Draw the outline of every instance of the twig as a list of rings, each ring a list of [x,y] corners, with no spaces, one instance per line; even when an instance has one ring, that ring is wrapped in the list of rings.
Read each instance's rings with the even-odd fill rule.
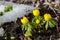
[[[50,37],[50,40],[52,40],[52,34]]]
[[[56,24],[57,31],[59,32],[58,24]]]

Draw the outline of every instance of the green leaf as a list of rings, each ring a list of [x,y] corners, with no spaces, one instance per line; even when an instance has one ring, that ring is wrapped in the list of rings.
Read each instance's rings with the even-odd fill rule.
[[[41,23],[44,25],[47,21],[46,22],[43,18],[43,20],[41,20]]]
[[[48,21],[47,20],[45,27],[47,31],[48,28]]]
[[[54,25],[50,20],[49,22],[49,26],[50,28],[54,27]]]
[[[55,26],[57,22],[55,20],[51,20],[51,21]]]
[[[42,27],[40,23],[38,26],[41,27]]]
[[[27,30],[25,34],[25,36],[32,36],[32,35],[31,31]]]
[[[4,12],[8,12],[14,9],[13,8],[12,6],[7,6],[6,8],[5,6]]]
[[[23,26],[22,24],[22,30],[26,29],[25,28],[24,24]]]
[[[3,14],[3,12],[0,12],[0,16],[4,15]]]
[[[25,25],[25,30],[29,29],[28,28],[28,25]]]
[[[43,19],[40,15],[39,18],[40,20],[44,20]]]
[[[22,30],[27,30],[28,29],[28,25],[22,25]]]
[[[32,22],[35,22],[36,18],[35,16],[32,20]]]
[[[31,28],[32,28],[32,26],[29,22],[28,27]]]
[[[32,28],[36,28],[38,25],[35,23],[31,23],[32,27]]]

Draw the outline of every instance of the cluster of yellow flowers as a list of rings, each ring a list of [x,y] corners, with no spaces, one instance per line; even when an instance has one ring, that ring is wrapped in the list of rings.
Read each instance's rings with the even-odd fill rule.
[[[43,16],[45,17],[40,16],[40,11],[38,9],[34,9],[36,10],[32,10],[34,11],[32,12],[34,16],[34,19],[33,17],[32,22],[29,22],[28,18],[27,17],[23,17],[21,20],[21,22],[24,26],[21,27],[24,29],[26,29],[25,36],[32,36],[31,31],[33,28],[32,24],[33,26],[33,22],[34,24],[34,28],[36,28],[35,26],[37,26],[37,27],[40,26],[42,27],[42,23],[43,25],[46,24],[45,27],[47,30],[49,24],[49,28],[50,27],[56,26],[55,25],[55,21],[54,23],[51,23],[53,21],[49,21],[52,20],[52,16],[48,13],[45,13]],[[44,22],[45,20],[45,24]],[[53,26],[52,24],[53,24],[54,24]],[[28,28],[27,29],[27,27],[28,27]],[[28,31],[28,29],[29,29],[29,30]],[[31,30],[30,31],[30,29],[31,29]]]
[[[44,20],[47,21],[51,20],[52,18],[50,14],[49,13],[45,13],[47,14],[44,14]],[[23,17],[23,19],[21,19],[21,23],[23,24],[27,24],[29,21],[27,17]],[[40,15],[40,11],[38,9],[34,9],[36,10],[33,10],[33,15],[35,16],[39,16]],[[39,24],[40,22],[39,18],[38,20],[37,18],[36,23]]]

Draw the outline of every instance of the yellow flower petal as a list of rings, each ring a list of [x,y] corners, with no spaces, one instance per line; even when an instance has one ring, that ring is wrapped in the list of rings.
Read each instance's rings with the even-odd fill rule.
[[[48,21],[52,19],[50,18],[52,18],[50,14],[46,13],[45,15],[44,13],[44,17],[45,21]]]
[[[38,20],[37,18],[36,23],[39,24],[40,22],[39,18]]]
[[[35,16],[39,16],[40,12],[38,9],[34,9],[36,10],[33,10],[33,15]]]
[[[27,24],[29,21],[27,17],[23,17],[23,19],[21,19],[21,23],[23,24]]]

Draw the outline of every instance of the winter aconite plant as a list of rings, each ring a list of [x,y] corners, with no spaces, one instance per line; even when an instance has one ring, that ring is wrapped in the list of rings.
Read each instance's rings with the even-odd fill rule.
[[[21,19],[22,26],[22,30],[26,31],[25,34],[25,36],[32,36],[32,30],[36,30],[34,29],[38,27],[37,26],[40,24],[40,20],[43,19],[38,15],[40,15],[40,11],[38,9],[34,9],[36,10],[33,10],[34,19],[33,17],[31,22],[30,23],[27,17],[23,17],[23,19]]]
[[[36,10],[33,10],[33,15],[34,17],[32,19],[32,23],[38,24],[38,26],[41,26],[42,21],[43,23],[43,18],[44,17],[40,16],[40,11],[38,9],[34,9]]]
[[[23,17],[23,19],[21,19],[22,26],[22,30],[26,31],[25,34],[25,36],[32,36],[31,31],[31,27],[33,26],[31,26],[27,17]]]
[[[46,30],[50,27],[51,28],[55,27],[56,23],[56,22],[53,18],[49,13],[45,13],[47,14],[44,14],[45,26]]]
[[[56,23],[56,22],[53,18],[49,13],[45,13],[43,18],[43,16],[40,16],[40,12],[39,9],[34,9],[32,13],[33,17],[30,22],[27,17],[23,17],[23,19],[21,19],[22,26],[22,30],[26,31],[25,32],[25,36],[32,36],[32,32],[35,31],[35,29],[38,29],[37,33],[39,31],[40,31],[41,26],[43,28],[44,26],[47,31],[48,28],[52,28],[55,27]],[[33,30],[34,31],[32,31],[32,30]]]

